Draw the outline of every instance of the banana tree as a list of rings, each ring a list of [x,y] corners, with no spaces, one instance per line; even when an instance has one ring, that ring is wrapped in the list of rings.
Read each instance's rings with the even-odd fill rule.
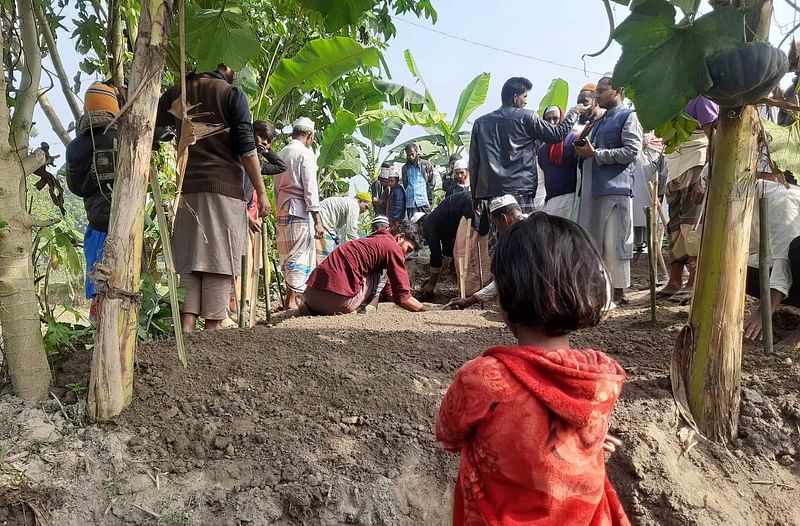
[[[373,119],[384,119],[390,117],[395,117],[401,120],[404,124],[414,126],[422,126],[428,134],[416,138],[409,142],[428,140],[441,146],[444,156],[448,157],[463,150],[469,134],[461,131],[471,115],[485,102],[488,91],[491,75],[487,72],[480,73],[467,84],[461,93],[452,119],[448,120],[446,114],[437,111],[438,106],[422,76],[419,68],[410,51],[405,49],[405,57],[407,66],[410,72],[420,83],[424,89],[425,110],[414,111],[404,108],[366,112],[361,118],[366,122]]]
[[[743,98],[734,104],[718,99],[722,107],[717,128],[701,248],[697,264],[697,280],[688,323],[680,333],[674,351],[671,371],[673,392],[684,419],[709,438],[725,441],[736,435],[739,409],[745,272],[754,194],[754,179],[759,130],[757,114],[751,100]],[[706,15],[697,16],[700,1],[668,0],[645,0],[635,3],[630,15],[613,33],[613,37],[622,47],[622,55],[614,69],[613,85],[627,88],[644,129],[657,129],[672,143],[685,136],[683,109],[688,101],[702,94],[712,96],[727,87],[721,77],[711,77],[711,66],[730,51],[743,49],[745,40],[765,40],[772,11],[772,0],[711,2],[714,9]],[[758,91],[760,70],[730,76],[737,81],[752,77],[751,85],[737,86],[742,94]],[[676,6],[683,11],[683,21],[676,23]]]

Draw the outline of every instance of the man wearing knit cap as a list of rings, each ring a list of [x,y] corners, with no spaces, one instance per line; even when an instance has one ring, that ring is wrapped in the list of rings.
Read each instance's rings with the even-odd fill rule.
[[[98,82],[92,84],[87,91],[84,100],[85,113],[78,120],[75,139],[70,142],[66,150],[66,178],[69,189],[83,199],[88,221],[84,237],[83,247],[86,263],[85,292],[87,299],[93,300],[90,314],[92,318],[96,308],[96,283],[93,278],[94,266],[102,257],[110,219],[111,201],[116,172],[117,133],[116,126],[106,129],[120,110],[117,88]]]
[[[258,216],[263,217],[269,212],[269,205],[262,177],[247,99],[240,89],[232,85],[235,74],[229,67],[221,63],[214,72],[188,74],[186,81],[186,97],[196,129],[219,127],[218,132],[201,134],[196,142],[189,146],[180,203],[175,220],[173,246],[176,272],[181,275],[181,284],[186,290],[186,297],[181,308],[182,328],[184,332],[194,332],[198,316],[205,319],[205,330],[218,330],[228,315],[229,300],[235,277],[241,273],[241,258],[245,250],[246,230],[248,226],[246,204],[251,196],[245,194],[245,177],[249,178],[256,193]],[[182,126],[180,104],[181,86],[173,86],[164,93],[159,101],[157,126],[176,126],[179,135]]]
[[[320,214],[325,232],[323,239],[317,239],[317,264],[321,263],[333,250],[337,246],[345,242],[359,238],[359,216],[371,207],[371,195],[367,192],[359,192],[353,197],[331,197],[323,200],[320,204]]]
[[[311,146],[313,142],[315,130],[313,120],[302,116],[293,123],[292,140],[279,154],[288,167],[285,172],[276,176],[274,184],[278,221],[278,250],[287,284],[287,288],[284,308],[288,310],[297,308],[298,304],[297,296],[305,291],[308,278],[315,267],[316,260],[315,239],[322,239],[325,233],[320,212],[320,203],[317,176],[317,161]]]

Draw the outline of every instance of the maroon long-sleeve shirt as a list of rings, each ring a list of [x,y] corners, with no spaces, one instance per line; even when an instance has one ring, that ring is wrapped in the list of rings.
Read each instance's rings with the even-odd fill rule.
[[[307,287],[321,291],[326,291],[348,297],[355,297],[361,289],[366,275],[374,272],[387,271],[388,284],[392,293],[393,302],[399,304],[411,297],[411,289],[408,274],[404,264],[405,255],[392,234],[387,229],[381,229],[367,237],[350,241],[339,246],[313,271],[308,280]]]

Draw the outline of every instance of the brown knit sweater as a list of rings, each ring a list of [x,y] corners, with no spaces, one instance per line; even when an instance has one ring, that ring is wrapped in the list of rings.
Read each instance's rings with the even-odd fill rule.
[[[217,72],[187,76],[186,85],[188,107],[200,103],[189,114],[209,113],[203,116],[192,118],[193,122],[200,122],[224,125],[225,131],[204,138],[189,147],[188,159],[182,193],[214,192],[246,201],[244,186],[245,172],[239,156],[256,150],[247,100],[241,90],[231,85]],[[157,126],[175,126],[180,137],[180,121],[168,112],[174,100],[180,97],[180,86],[172,86],[162,96],[159,102]]]

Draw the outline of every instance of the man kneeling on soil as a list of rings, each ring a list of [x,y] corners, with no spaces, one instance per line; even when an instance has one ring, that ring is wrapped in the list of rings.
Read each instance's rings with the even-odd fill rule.
[[[416,225],[404,221],[391,230],[381,229],[367,237],[351,241],[337,247],[330,254],[312,273],[308,280],[303,304],[299,311],[299,315],[330,315],[351,313],[363,306],[377,303],[377,292],[382,272],[386,269],[387,279],[385,291],[396,304],[411,312],[429,310],[428,306],[418,301],[412,296],[409,278],[404,263],[406,255],[420,248]]]

